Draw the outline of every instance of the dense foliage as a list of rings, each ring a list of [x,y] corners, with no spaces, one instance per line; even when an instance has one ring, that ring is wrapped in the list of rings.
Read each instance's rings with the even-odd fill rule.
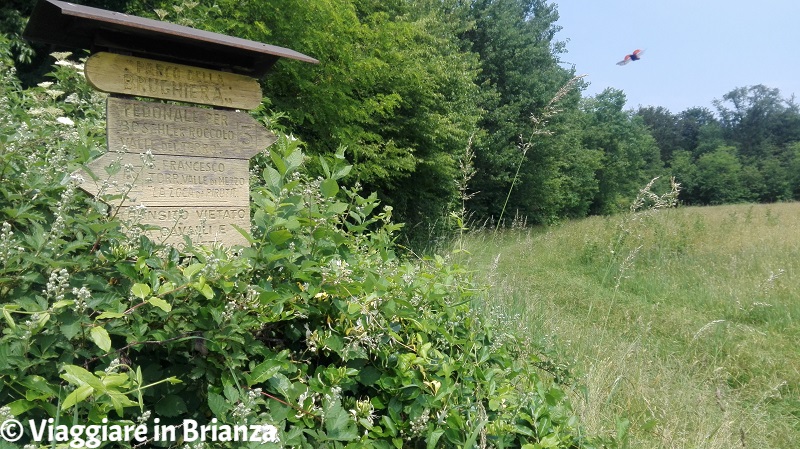
[[[104,151],[104,97],[88,87],[79,73],[83,65],[61,53],[48,81],[24,90],[13,71],[8,42],[0,38],[0,103],[0,242],[0,419],[52,420],[53,425],[120,424],[179,425],[186,419],[223,426],[265,424],[270,442],[217,444],[213,447],[393,448],[432,447],[599,447],[581,433],[564,388],[544,368],[554,365],[518,337],[502,330],[472,305],[476,287],[465,272],[440,257],[410,262],[395,256],[392,207],[380,207],[377,197],[339,184],[351,171],[342,149],[330,157],[307,158],[301,141],[280,131],[277,117],[258,110],[255,114],[279,133],[280,141],[251,161],[252,232],[247,234],[251,246],[235,250],[188,246],[183,253],[146,238],[139,224],[113,216],[102,202],[82,192],[74,169]],[[167,447],[169,442],[127,440],[107,447]],[[322,176],[309,176],[305,166],[313,158]],[[33,443],[29,433],[19,443],[34,447],[51,447]],[[110,163],[109,172],[126,168]]]
[[[675,176],[683,186],[681,200],[692,205],[746,201],[769,202],[800,198],[799,158],[800,112],[793,99],[782,98],[779,91],[762,86],[737,87],[715,103],[715,111],[699,106],[676,114],[656,105],[625,111],[625,93],[612,88],[592,98],[580,98],[583,82],[559,61],[568,46],[554,37],[559,30],[557,4],[543,0],[426,0],[422,1],[326,0],[300,3],[282,0],[268,2],[147,0],[83,0],[78,3],[132,13],[295,49],[321,60],[318,66],[282,60],[263,81],[266,109],[286,114],[286,129],[307,142],[310,154],[331,156],[343,147],[354,170],[340,182],[351,187],[358,182],[394,208],[395,217],[407,225],[402,232],[407,241],[426,247],[428,240],[452,229],[453,224],[443,218],[463,204],[474,222],[511,222],[511,217],[522,217],[529,223],[548,223],[562,219],[625,210],[641,186],[656,175]],[[23,79],[35,85],[43,56],[18,36],[35,0],[14,0],[4,8],[0,29],[9,36]],[[574,88],[563,94],[554,109],[550,102],[572,78]],[[463,185],[464,167],[471,169],[468,185]]]

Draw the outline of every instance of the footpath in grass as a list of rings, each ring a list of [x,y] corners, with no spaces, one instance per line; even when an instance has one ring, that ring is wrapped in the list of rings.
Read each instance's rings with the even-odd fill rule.
[[[462,240],[465,262],[489,288],[483,300],[487,307],[503,309],[509,326],[529,335],[558,354],[559,359],[574,360],[573,372],[577,375],[576,400],[590,432],[615,433],[629,423],[628,436],[631,447],[668,448],[795,448],[800,438],[800,221],[800,203],[667,209],[605,218],[596,217],[543,229],[475,232]]]

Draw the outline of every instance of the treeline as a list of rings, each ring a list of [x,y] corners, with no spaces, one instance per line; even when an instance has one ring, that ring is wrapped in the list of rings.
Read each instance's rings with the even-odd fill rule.
[[[472,221],[485,222],[524,216],[529,224],[620,211],[652,177],[674,175],[683,186],[682,201],[691,204],[714,204],[735,201],[777,201],[800,196],[799,162],[800,122],[797,105],[780,97],[780,92],[761,86],[734,89],[715,105],[716,111],[696,107],[675,115],[658,106],[626,111],[624,91],[609,89],[591,98],[582,98],[581,90],[592,77],[581,79],[560,61],[568,46],[554,37],[559,30],[557,4],[541,0],[341,0],[245,2],[237,0],[201,0],[179,3],[174,0],[86,0],[79,3],[185,24],[198,28],[290,48],[320,59],[319,65],[282,61],[263,79],[264,107],[286,114],[282,125],[305,143],[309,153],[333,153],[344,146],[354,169],[348,182],[378,193],[384,202],[393,206],[398,220],[406,223],[409,236],[429,236],[436,226],[447,227],[446,213],[465,207]],[[16,41],[20,60],[33,57],[17,31],[35,0],[12,0],[3,26]],[[20,64],[20,70],[35,73],[33,64]]]
[[[734,89],[714,102],[715,111],[697,106],[675,115],[660,107],[639,108],[635,116],[643,120],[661,151],[661,158],[666,164],[666,171],[677,177],[682,184],[681,198],[685,203],[702,205],[742,202],[774,202],[800,199],[800,109],[793,98],[783,98],[779,90],[760,85]]]

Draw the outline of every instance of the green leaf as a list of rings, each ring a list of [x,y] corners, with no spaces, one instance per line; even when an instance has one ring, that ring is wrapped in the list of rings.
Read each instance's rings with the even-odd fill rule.
[[[340,179],[346,176],[351,171],[352,167],[351,165],[347,165],[338,169],[333,175],[332,178],[335,179]]]
[[[321,166],[323,170],[323,173],[326,178],[331,176],[331,173],[330,168],[324,156],[319,156],[319,161]]]
[[[151,297],[146,301],[152,305],[157,307],[168,313],[172,311],[172,306],[168,302],[163,299],[156,297]]]
[[[108,333],[103,327],[99,326],[95,326],[90,329],[90,336],[93,342],[101,349],[106,352],[109,352],[111,349],[111,341],[110,337]]]
[[[465,447],[473,447],[480,433],[483,428],[487,423],[487,421],[481,421],[478,425],[472,432],[469,436],[464,446]]]
[[[55,310],[72,305],[73,303],[74,305],[74,300],[62,300],[54,303],[52,307]]]
[[[128,374],[116,373],[111,374],[107,374],[102,378],[102,382],[106,389],[111,388],[115,388],[124,385],[128,382],[129,378]]]
[[[28,411],[36,407],[36,403],[28,400],[18,399],[20,400],[13,401],[7,404],[10,409],[10,413],[15,416],[19,416]]]
[[[95,320],[106,319],[120,318],[125,316],[125,314],[123,313],[106,311],[102,313],[95,318]]]
[[[71,339],[81,332],[82,326],[81,319],[77,317],[71,316],[67,316],[62,318],[63,323],[59,328],[62,335],[68,339]]]
[[[3,315],[10,329],[15,329],[16,327],[15,323],[11,315],[8,310],[4,307],[3,306],[2,312],[3,310]]]
[[[276,245],[279,245],[287,241],[292,238],[292,233],[284,228],[280,230],[276,230],[269,233],[269,238],[272,243]]]
[[[301,166],[303,164],[304,154],[298,149],[293,150],[288,156],[286,156],[285,160],[287,164],[287,172],[290,172]]]
[[[177,395],[166,395],[156,403],[155,410],[159,416],[172,417],[176,417],[186,415],[188,411],[187,406],[183,398]]]
[[[106,393],[111,401],[114,408],[116,412],[119,417],[124,417],[124,407],[132,407],[138,405],[137,403],[133,401],[122,393],[115,391],[110,391]]]
[[[62,410],[68,409],[83,401],[94,393],[94,389],[89,385],[82,385],[77,388],[67,396],[62,404]]]
[[[271,191],[277,194],[281,189],[282,178],[279,172],[273,168],[268,166],[263,170],[263,176],[267,184]]]
[[[221,395],[208,391],[208,404],[210,409],[214,416],[221,417],[227,416],[230,406],[225,398]]]
[[[38,399],[41,398],[47,398],[52,397],[58,394],[57,389],[50,384],[45,378],[37,375],[31,375],[18,382],[22,385],[27,388],[26,398],[33,401],[33,396],[27,398],[27,394],[32,393],[40,393],[34,396]],[[17,415],[19,414],[15,413],[13,414]]]
[[[426,439],[427,446],[426,444],[427,449],[435,449],[438,441],[444,433],[444,430],[438,429],[432,432]]]
[[[328,213],[331,214],[341,214],[347,211],[348,207],[347,203],[340,202],[336,202],[331,204],[328,206]]]
[[[184,269],[184,276],[187,278],[191,278],[205,267],[205,264],[201,263],[195,263],[191,265],[190,265]]]
[[[390,435],[397,435],[398,431],[393,419],[390,417],[385,415],[381,417],[381,421],[390,433]]]
[[[336,196],[339,191],[339,187],[336,180],[328,178],[322,181],[320,185],[320,189],[323,196],[327,198],[332,198]]]
[[[270,151],[270,157],[277,170],[279,174],[279,179],[286,175],[287,171],[286,164],[280,154],[276,151]]]
[[[272,360],[267,360],[253,368],[248,377],[248,386],[253,386],[267,381],[280,371],[281,367],[280,361]]]
[[[325,408],[325,428],[328,438],[339,441],[352,441],[358,437],[357,426],[348,413],[336,402]]]
[[[36,328],[39,329],[45,326],[45,325],[49,320],[51,316],[50,313],[41,313],[36,323]]]
[[[212,299],[214,298],[214,294],[213,290],[211,286],[207,284],[204,284],[199,290],[201,294],[207,298],[208,299]]]
[[[175,284],[171,282],[164,282],[158,289],[158,295],[162,295],[171,291],[175,289]]]
[[[538,444],[542,448],[557,448],[560,446],[560,442],[558,436],[554,434],[551,434],[541,439]]]
[[[140,283],[135,283],[131,288],[131,292],[136,298],[144,299],[151,293],[151,289],[149,285]]]

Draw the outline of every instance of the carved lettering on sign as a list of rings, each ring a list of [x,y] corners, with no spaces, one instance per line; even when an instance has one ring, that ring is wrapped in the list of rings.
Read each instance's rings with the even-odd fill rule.
[[[248,159],[272,144],[277,138],[247,113],[227,110],[218,110],[121,99],[110,97],[107,102],[107,130],[109,147],[112,151],[145,152],[149,150],[154,153],[182,155],[209,156]]]
[[[90,56],[85,65],[85,72],[87,79],[92,86],[101,91],[146,97],[244,109],[253,109],[261,105],[262,93],[257,80],[247,76],[226,72],[105,52],[100,52]]]
[[[130,223],[147,225],[148,229],[144,233],[152,240],[159,243],[163,242],[181,249],[185,244],[183,236],[187,236],[191,239],[193,244],[223,244],[228,246],[248,244],[247,240],[235,227],[247,230],[251,227],[249,205],[240,207],[204,207],[182,208],[174,206],[170,207],[149,207],[142,209],[131,207],[123,207],[120,211],[120,217]]]
[[[221,206],[232,206],[249,204],[249,181],[248,160],[207,158],[188,156],[154,155],[150,158],[144,158],[138,154],[109,152],[85,165],[91,173],[85,173],[84,178],[93,178],[83,184],[83,188],[95,196],[112,195],[105,200],[110,204],[117,206],[141,203],[150,206],[165,206],[179,204],[185,206],[204,206],[210,203]]]

